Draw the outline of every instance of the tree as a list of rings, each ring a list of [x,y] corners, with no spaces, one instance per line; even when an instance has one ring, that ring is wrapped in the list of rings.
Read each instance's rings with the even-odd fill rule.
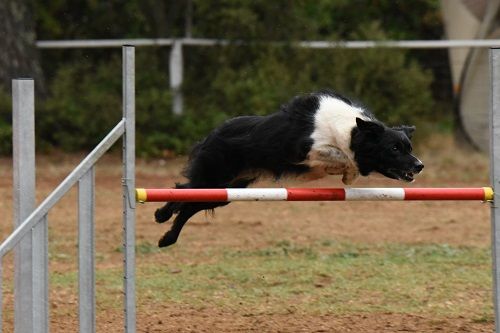
[[[35,44],[35,29],[32,11],[33,7],[31,1],[21,0],[2,0],[0,3],[0,34],[3,38],[0,38],[0,86],[6,90],[10,89],[12,79],[18,77],[30,77],[35,79],[38,92],[44,93],[43,77]]]

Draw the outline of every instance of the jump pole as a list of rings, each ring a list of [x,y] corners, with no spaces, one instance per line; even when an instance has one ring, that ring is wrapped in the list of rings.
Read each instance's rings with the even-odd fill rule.
[[[148,189],[140,188],[136,189],[136,201],[141,202],[162,202],[166,201],[185,202],[214,202],[237,201],[386,201],[459,200],[472,200],[489,201],[493,200],[494,195],[492,187],[479,187],[477,188],[236,188],[214,189]]]

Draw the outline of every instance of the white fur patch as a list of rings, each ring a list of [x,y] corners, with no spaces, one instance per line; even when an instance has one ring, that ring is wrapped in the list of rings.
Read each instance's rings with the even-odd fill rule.
[[[315,115],[314,122],[315,128],[311,136],[313,143],[309,157],[305,163],[312,167],[324,166],[325,169],[335,165],[345,165],[343,182],[349,185],[357,177],[358,172],[353,153],[350,148],[352,130],[356,126],[356,118],[367,120],[368,118],[364,113],[362,109],[352,106],[339,99],[329,96],[322,96],[319,103],[319,107]]]
[[[332,146],[339,149],[351,159],[353,159],[352,151],[350,150],[351,134],[352,129],[356,126],[356,117],[367,119],[362,109],[351,106],[343,101],[329,96],[323,96],[320,100],[320,104],[315,116],[315,129],[310,137],[314,140],[312,149],[321,151],[324,146]]]

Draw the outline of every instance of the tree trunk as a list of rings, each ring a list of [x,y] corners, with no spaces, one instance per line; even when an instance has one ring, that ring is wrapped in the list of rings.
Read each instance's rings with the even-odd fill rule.
[[[35,27],[33,13],[33,5],[32,1],[26,0],[0,0],[0,41],[0,86],[10,92],[11,83],[11,79],[23,77],[35,79],[37,91],[43,94],[45,91],[43,77],[38,57],[38,54],[35,43]]]

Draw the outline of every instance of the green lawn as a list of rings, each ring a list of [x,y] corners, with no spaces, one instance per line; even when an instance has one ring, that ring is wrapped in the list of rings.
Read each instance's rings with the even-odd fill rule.
[[[436,316],[461,316],[480,322],[493,320],[491,296],[491,258],[489,248],[461,247],[434,244],[414,245],[386,244],[382,245],[366,245],[323,240],[305,248],[286,241],[278,241],[271,247],[250,251],[223,249],[215,251],[209,250],[199,255],[199,263],[175,264],[176,255],[183,256],[179,249],[174,248],[164,253],[163,259],[168,259],[170,263],[153,264],[144,257],[158,254],[155,246],[144,242],[138,245],[137,289],[139,309],[142,304],[173,302],[202,307],[209,306],[237,309],[254,313],[269,312],[298,311],[308,313],[321,313],[330,312],[347,314],[363,312],[429,314]],[[97,290],[100,307],[121,306],[116,300],[120,297],[122,284],[120,269],[100,269],[97,273]],[[76,272],[52,275],[52,283],[60,287],[74,288],[76,284]]]

